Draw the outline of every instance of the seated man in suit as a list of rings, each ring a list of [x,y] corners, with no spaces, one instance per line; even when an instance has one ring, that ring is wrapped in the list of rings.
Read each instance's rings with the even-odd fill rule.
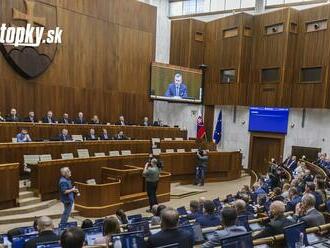
[[[82,112],[80,112],[79,111],[78,116],[74,123],[77,124],[87,124],[87,123]]]
[[[217,226],[219,226],[221,223],[220,217],[215,213],[215,206],[213,202],[214,201],[206,200],[204,203],[204,213],[203,215],[196,218],[196,222],[199,223],[202,228]]]
[[[69,117],[68,113],[64,113],[62,118],[61,118],[59,122],[65,124],[73,124],[74,123]]]
[[[298,203],[296,207],[295,215],[294,216],[295,220],[300,221],[298,222],[303,221],[306,223],[307,227],[311,227],[318,226],[325,224],[325,219],[322,213],[321,213],[316,209],[315,208],[315,198],[312,194],[308,193],[306,193],[302,198],[302,199],[301,203]]]
[[[193,248],[193,235],[189,232],[182,230],[178,228],[179,215],[175,209],[167,208],[161,211],[161,230],[157,233],[150,236],[147,242],[147,247],[151,248],[154,247],[159,247],[168,245],[173,244],[177,244],[181,248]]]
[[[16,139],[17,137],[17,142],[20,143],[26,142],[30,142],[33,140],[30,137],[26,128],[22,128],[20,133],[17,134]]]
[[[168,86],[166,93],[165,91],[165,96],[168,97],[184,98],[188,97],[186,84],[183,83],[182,74],[178,73],[176,73],[174,78],[174,82],[171,82]]]
[[[50,109],[47,113],[47,117],[46,115],[42,120],[43,123],[54,124],[52,123],[57,123],[53,115],[53,113]]]
[[[100,139],[103,140],[110,140],[111,138],[108,134],[107,129],[102,129],[102,134],[100,135]]]
[[[24,120],[24,122],[37,123],[38,121],[36,117],[35,118],[35,113],[32,111],[31,110],[28,114],[28,115]]]
[[[118,131],[120,132],[116,135],[114,137],[115,140],[129,140],[130,138],[125,135],[123,131]]]
[[[90,124],[102,124],[97,115],[94,115],[90,122]]]
[[[141,125],[144,126],[150,126],[151,124],[150,125],[148,117],[144,117],[144,119]]]
[[[297,160],[296,156],[292,156],[292,158],[288,161],[287,166],[288,169],[292,172],[296,169],[297,165]]]
[[[319,209],[320,205],[324,202],[323,201],[322,197],[319,192],[315,191],[315,187],[316,188],[314,183],[312,182],[307,182],[305,186],[305,193],[309,193],[312,194],[315,198],[315,208],[318,209]]]
[[[207,242],[202,245],[202,248],[211,248],[216,247],[220,245],[220,241],[221,239],[241,234],[245,233],[248,231],[242,226],[238,226],[236,225],[237,217],[237,212],[235,208],[229,207],[224,207],[221,213],[222,221],[222,225],[224,226],[224,230],[216,231],[215,232],[212,238]]]
[[[281,234],[283,233],[284,227],[294,224],[294,222],[290,220],[286,217],[284,215],[285,210],[285,206],[283,202],[279,201],[275,201],[271,203],[270,208],[270,214],[271,216],[269,221],[270,222],[265,224],[265,229],[260,232],[256,234],[254,238],[260,238],[272,236],[276,235]]]
[[[98,138],[96,134],[95,133],[95,129],[91,128],[89,133],[90,134],[86,135],[86,140],[98,140]]]
[[[296,187],[291,187],[289,190],[289,201],[287,203],[286,207],[286,211],[295,211],[296,205],[300,202],[301,202],[302,197],[299,194]]]
[[[62,129],[62,132],[59,136],[59,140],[62,141],[72,141],[72,139],[71,134],[70,136],[67,129]]]
[[[85,238],[85,234],[83,230],[81,228],[77,227],[72,227],[70,228],[69,228],[63,232],[60,239],[61,247],[64,248],[80,248],[84,247]]]
[[[247,205],[245,201],[241,199],[239,199],[234,202],[234,206],[237,212],[237,216],[248,216],[249,219],[253,219],[254,218],[253,214],[250,213],[252,212],[247,211]]]
[[[37,238],[31,239],[25,244],[25,248],[33,248],[37,247],[37,244],[41,244],[49,242],[59,241],[59,238],[57,234],[55,234],[53,228],[54,228],[52,220],[48,217],[46,216],[42,216],[44,217],[40,217],[37,222],[37,226],[38,232],[39,234]]]
[[[187,217],[190,219],[196,219],[202,216],[203,214],[200,210],[199,201],[195,200],[191,200],[190,203],[190,213]]]
[[[125,121],[124,116],[121,115],[119,118],[119,121],[116,122],[116,125],[125,126],[126,125]]]
[[[15,108],[12,108],[10,112],[10,114],[6,119],[7,122],[20,122],[20,119],[18,115],[17,116],[17,112]]]

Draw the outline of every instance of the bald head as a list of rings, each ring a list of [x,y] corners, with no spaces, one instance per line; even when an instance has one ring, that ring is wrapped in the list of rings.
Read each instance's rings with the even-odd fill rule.
[[[49,230],[53,230],[53,222],[51,218],[47,216],[43,216],[39,218],[37,222],[37,227],[39,232],[41,232]]]
[[[302,198],[302,204],[304,208],[308,210],[309,209],[313,208],[315,205],[315,201],[316,203],[314,195],[310,194],[311,193],[306,193]]]
[[[274,217],[280,216],[284,214],[285,210],[285,204],[283,202],[279,201],[274,201],[270,206],[270,211]]]
[[[161,216],[161,226],[162,230],[173,229],[177,228],[178,224],[179,216],[178,212],[172,208],[167,208],[163,210],[162,209]]]
[[[62,167],[60,171],[62,176],[67,178],[71,177],[71,172],[69,168],[70,167]]]

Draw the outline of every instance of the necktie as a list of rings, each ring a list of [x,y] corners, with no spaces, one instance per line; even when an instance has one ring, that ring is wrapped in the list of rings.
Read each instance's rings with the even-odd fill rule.
[[[179,86],[176,86],[176,96],[179,96]]]

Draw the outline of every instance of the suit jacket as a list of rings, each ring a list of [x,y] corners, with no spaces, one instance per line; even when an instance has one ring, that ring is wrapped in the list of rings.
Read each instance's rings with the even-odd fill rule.
[[[108,140],[112,139],[110,135],[108,134],[106,138],[105,135],[103,133],[99,136],[100,138],[100,140]]]
[[[95,134],[93,138],[90,134],[89,134],[85,136],[86,140],[98,140],[98,136]]]
[[[6,119],[7,122],[20,122],[20,118],[17,114],[16,116],[9,115]]]
[[[50,242],[59,241],[59,237],[52,231],[44,231],[40,233],[38,237],[30,240],[25,244],[25,248],[34,248],[39,244]]]
[[[177,96],[181,97],[185,98],[183,97],[188,97],[187,90],[187,88],[185,84],[183,83],[180,84],[179,91],[179,95],[176,95],[176,87],[175,83],[170,83],[165,94],[166,97],[173,97]]]
[[[301,202],[302,197],[298,195],[297,195],[295,196],[294,196],[292,200],[288,202],[287,203],[286,207],[286,211],[295,211],[295,208],[298,203]]]
[[[292,172],[297,168],[297,162],[293,160],[289,161],[288,165],[288,169]]]
[[[277,235],[278,234],[282,234],[284,229],[284,227],[294,224],[295,223],[284,216],[281,216],[276,218],[271,219],[270,223],[266,224],[264,230],[260,232],[262,233],[257,234],[254,238],[259,238]]]
[[[157,233],[150,236],[147,242],[147,247],[149,248],[163,246],[173,244],[179,244],[179,248],[192,248],[193,246],[193,235],[190,233],[186,231],[178,229],[172,229],[170,230],[163,230]]]
[[[33,123],[31,122],[36,123],[38,122],[38,121],[36,117],[34,117],[33,116],[32,121],[29,116],[25,118],[24,117],[24,122],[28,122]]]
[[[215,215],[203,215],[197,218],[196,221],[197,222],[199,223],[202,228],[208,227],[219,226],[221,223],[220,217],[214,214]]]
[[[143,122],[142,121],[141,126],[151,126],[151,125],[148,121],[147,123]]]
[[[69,136],[69,134],[65,136],[62,134],[59,135],[59,140],[62,141],[72,141],[72,138],[70,134]]]
[[[87,124],[87,122],[84,118],[80,119],[79,118],[75,119],[74,123],[77,124]]]
[[[51,122],[49,122],[48,118],[46,115],[42,120],[43,123],[51,123],[55,123],[56,121],[54,117],[51,118]]]
[[[114,138],[116,140],[128,140],[129,138],[125,135],[121,136],[115,135]]]
[[[88,123],[90,124],[94,124],[101,125],[102,123],[99,119],[99,122],[98,123],[92,120]]]
[[[59,123],[70,124],[72,124],[72,119],[68,118],[67,119],[61,118],[59,121]]]
[[[306,223],[307,227],[311,227],[318,226],[325,224],[325,219],[322,213],[321,213],[317,210],[314,208],[308,211],[307,211],[306,215],[299,218],[298,217],[298,221],[303,221]]]
[[[221,239],[246,233],[247,231],[244,226],[239,226],[233,225],[235,226],[228,227],[223,230],[217,231],[216,230],[210,241],[207,242],[202,245],[202,248],[212,248],[220,245],[220,241]]]
[[[123,126],[128,125],[128,124],[125,120],[123,125],[121,122],[122,121],[118,121],[114,124],[117,125]]]

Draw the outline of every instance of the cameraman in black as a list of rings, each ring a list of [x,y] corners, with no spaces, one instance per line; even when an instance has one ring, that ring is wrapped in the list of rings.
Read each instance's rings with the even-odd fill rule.
[[[207,168],[208,162],[208,158],[207,151],[202,149],[199,149],[197,153],[197,160],[196,173],[194,186],[195,185],[203,186],[204,184],[205,175]]]
[[[162,166],[161,162],[157,159],[153,157],[150,157],[148,162],[146,164],[143,171],[143,176],[145,177],[146,185],[146,189],[149,200],[149,208],[148,212],[152,210],[153,205],[154,205],[158,204],[157,197],[156,193],[160,174]]]

